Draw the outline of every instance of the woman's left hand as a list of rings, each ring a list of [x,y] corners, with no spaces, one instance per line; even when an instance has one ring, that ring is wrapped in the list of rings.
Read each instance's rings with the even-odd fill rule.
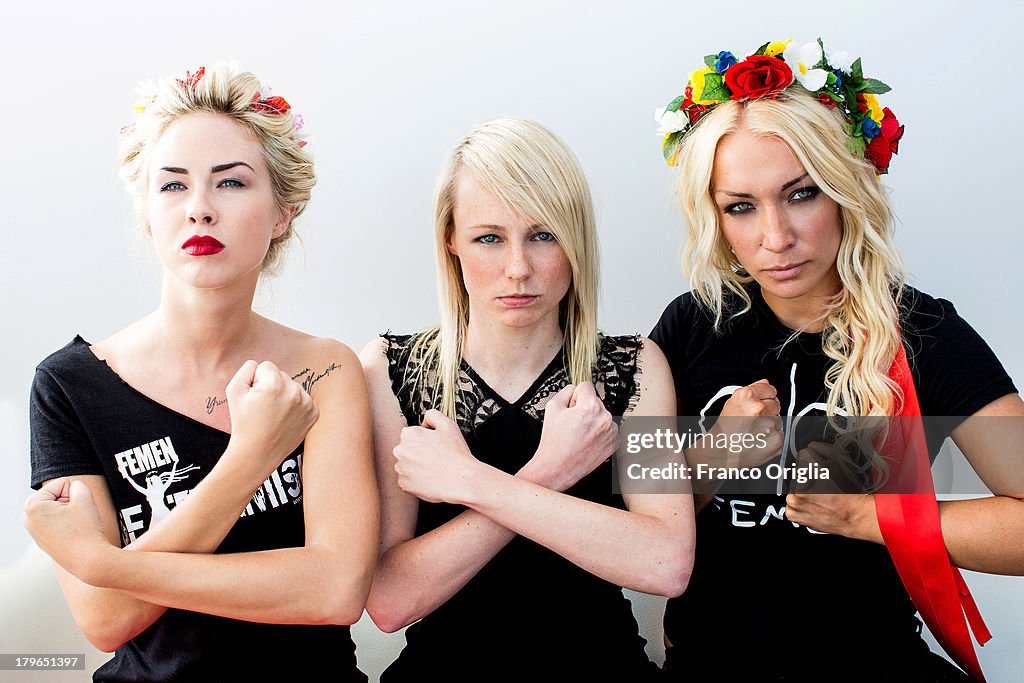
[[[99,512],[87,486],[80,481],[64,478],[51,481],[27,499],[25,506],[25,526],[38,545],[62,567],[88,583],[95,551],[113,547],[103,534]]]
[[[873,494],[814,494],[792,493],[786,497],[786,518],[793,522],[820,532],[834,534],[884,544],[877,520]]]
[[[399,445],[394,448],[395,464],[399,485],[402,490],[428,502],[445,502],[461,504],[470,498],[473,474],[483,465],[471,453],[457,424],[438,410],[430,410],[425,413],[422,426],[403,428]]]
[[[830,472],[830,479],[821,481],[812,481],[802,485],[794,485],[786,500],[786,517],[791,521],[816,531],[880,543],[884,542],[878,525],[873,494],[851,493],[862,488],[847,478],[841,463],[841,458],[830,444],[812,443],[798,453],[797,466],[806,466],[813,462]]]

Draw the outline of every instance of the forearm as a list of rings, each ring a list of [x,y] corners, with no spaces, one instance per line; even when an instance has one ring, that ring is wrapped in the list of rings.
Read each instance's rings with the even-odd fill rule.
[[[261,474],[241,465],[245,460],[245,453],[232,454],[230,445],[225,454],[210,472],[170,513],[162,522],[152,527],[125,548],[134,551],[211,553],[216,550],[238,520],[241,513],[265,478]]]
[[[548,548],[589,572],[617,585],[651,594],[678,595],[684,589],[692,567],[692,523],[688,528],[691,539],[679,527],[655,516],[617,509],[557,492],[491,468],[482,469],[473,488],[475,493],[466,504],[499,524]]]
[[[126,552],[112,547],[96,553],[86,566],[79,569],[82,580],[98,587],[123,591],[138,599],[164,607],[188,610],[254,622],[290,624],[352,624],[360,617],[373,568],[357,566],[346,560],[345,553],[318,546],[307,546],[246,553],[213,555],[205,554],[150,552]]]
[[[210,473],[164,520],[124,548],[129,551],[212,553],[218,547],[235,523],[259,483],[250,472],[240,471],[231,460],[222,460]],[[75,620],[83,634],[100,650],[113,651],[146,629],[162,615],[166,608],[120,590],[92,586],[61,570],[61,584]]]
[[[1024,545],[1019,540],[1024,537],[1024,501],[1004,495],[986,498],[939,502],[940,518],[944,538],[952,565],[975,571],[1009,575],[1024,575]]]
[[[380,558],[366,607],[367,611],[380,629],[386,632],[393,632],[430,614],[454,595],[515,537],[514,533],[476,511],[467,510],[450,521],[426,534],[398,544],[385,552]]]

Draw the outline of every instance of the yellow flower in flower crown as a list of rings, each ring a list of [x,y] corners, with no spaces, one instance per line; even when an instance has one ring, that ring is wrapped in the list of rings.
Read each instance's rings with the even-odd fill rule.
[[[692,93],[691,98],[693,102],[697,104],[708,105],[717,104],[717,100],[709,100],[701,99],[705,86],[705,75],[718,73],[714,67],[706,67],[692,72],[690,76],[690,83],[692,87]]]
[[[880,124],[884,116],[883,111],[878,102],[877,96],[873,94],[864,94],[863,96],[865,101],[868,106],[871,118],[877,123]]]
[[[777,57],[784,52],[786,48],[793,39],[788,39],[783,41],[774,41],[767,46],[764,52],[764,56]]]

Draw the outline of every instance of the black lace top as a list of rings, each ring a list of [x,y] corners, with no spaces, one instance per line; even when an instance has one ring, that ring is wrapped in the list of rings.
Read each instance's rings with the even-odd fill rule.
[[[481,681],[500,677],[536,681],[595,680],[645,681],[657,669],[648,660],[631,609],[620,588],[595,576],[535,542],[518,536],[446,603],[406,631],[407,646],[381,679],[383,683],[436,677],[449,681]],[[570,382],[561,354],[555,358],[518,400],[510,403],[489,387],[465,361],[460,368],[457,419],[470,449],[478,459],[511,474],[530,460],[539,444],[546,401]],[[594,379],[598,394],[613,416],[627,412],[637,400],[637,358],[643,342],[636,336],[604,336],[601,343]],[[427,368],[426,382],[412,382],[423,360],[413,351],[417,336],[385,335],[392,386],[408,423],[416,426],[438,397],[436,370]],[[612,493],[612,468],[608,461],[568,490],[568,494],[624,510],[622,497]],[[463,506],[419,502],[417,537],[443,525],[465,511]]]

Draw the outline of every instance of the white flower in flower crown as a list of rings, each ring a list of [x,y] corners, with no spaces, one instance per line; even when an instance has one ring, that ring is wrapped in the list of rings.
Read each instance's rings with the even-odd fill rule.
[[[156,101],[158,94],[158,85],[152,81],[142,81],[137,84],[136,92],[141,98],[132,104],[132,108],[136,115],[143,113],[147,107],[151,105]]]
[[[660,135],[677,132],[684,129],[688,125],[689,120],[685,112],[681,111],[666,111],[666,108],[662,107],[655,110],[655,118],[661,126],[657,132]]]
[[[791,68],[797,81],[806,89],[811,92],[815,92],[824,86],[827,80],[827,72],[822,69],[812,68],[823,59],[821,47],[816,41],[797,48],[794,43],[790,43],[785,50],[783,57],[785,61]]]
[[[846,51],[838,51],[826,50],[827,61],[832,68],[837,69],[846,74],[850,74],[852,68],[852,64],[855,59]]]

